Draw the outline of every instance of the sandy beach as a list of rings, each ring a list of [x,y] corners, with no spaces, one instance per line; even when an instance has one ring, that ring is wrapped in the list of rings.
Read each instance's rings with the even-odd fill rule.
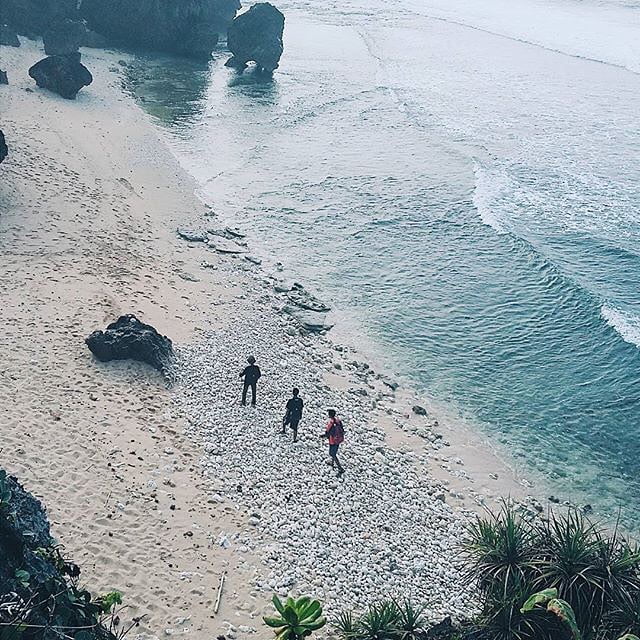
[[[156,128],[119,85],[124,55],[85,49],[82,57],[95,79],[73,102],[36,88],[26,70],[43,55],[40,44],[24,39],[21,49],[2,48],[2,67],[8,71],[10,85],[0,87],[0,121],[10,152],[0,169],[1,341],[4,356],[0,374],[0,464],[46,504],[56,537],[82,569],[85,583],[94,591],[120,589],[128,606],[125,617],[142,616],[141,639],[185,634],[194,638],[271,637],[259,618],[267,611],[272,591],[312,592],[327,601],[330,615],[338,612],[338,602],[358,607],[386,581],[390,590],[406,585],[408,596],[428,597],[434,620],[448,609],[464,614],[464,594],[446,592],[457,586],[456,548],[466,517],[506,495],[525,501],[532,490],[476,435],[432,414],[417,416],[411,406],[422,401],[405,388],[393,391],[349,344],[335,345],[329,336],[302,336],[291,318],[278,313],[285,301],[273,288],[273,279],[241,255],[222,255],[204,242],[189,242],[177,235],[177,227],[225,226],[194,194],[195,186],[165,146]],[[171,337],[179,355],[178,382],[171,386],[153,369],[134,362],[97,363],[84,344],[86,335],[129,312]],[[327,406],[336,406],[346,419],[345,478],[339,481],[325,464],[325,445],[318,439]],[[288,390],[296,383],[307,403],[299,447],[277,432]],[[251,351],[264,371],[258,410],[240,407],[238,373]],[[384,556],[348,557],[359,544],[365,549],[379,547]],[[219,614],[212,612],[222,572],[227,576]],[[321,562],[328,539],[342,541]],[[381,568],[370,585],[355,569],[364,575]],[[389,538],[399,545],[389,558]],[[411,555],[401,553],[415,540]],[[351,520],[349,533],[340,529]]]

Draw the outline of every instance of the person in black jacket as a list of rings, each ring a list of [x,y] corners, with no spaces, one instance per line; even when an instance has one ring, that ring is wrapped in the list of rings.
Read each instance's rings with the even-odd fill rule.
[[[256,360],[254,356],[249,356],[247,360],[249,364],[240,374],[240,378],[243,378],[244,382],[242,396],[242,405],[246,405],[246,400],[248,389],[251,388],[252,396],[251,405],[256,406],[256,388],[258,379],[261,377],[261,372],[258,366],[255,364]]]
[[[303,401],[299,396],[299,388],[294,388],[292,392],[293,397],[287,401],[285,415],[283,419],[283,425],[282,434],[286,433],[286,426],[289,425],[293,432],[293,442],[297,442],[298,426],[302,416],[303,405]]]

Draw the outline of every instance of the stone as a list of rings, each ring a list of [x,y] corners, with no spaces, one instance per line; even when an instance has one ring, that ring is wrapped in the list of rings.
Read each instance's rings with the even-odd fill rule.
[[[227,37],[227,45],[233,55],[225,65],[240,70],[244,70],[250,61],[255,62],[258,70],[270,74],[279,66],[279,61],[283,51],[284,16],[276,7],[269,3],[259,3],[254,5],[247,11],[237,16],[229,27]]]
[[[18,33],[34,38],[43,34],[53,22],[67,18],[78,19],[77,0],[2,0],[0,7],[0,13],[2,20],[15,29]]]
[[[312,333],[325,333],[331,329],[334,325],[326,321],[326,314],[312,311],[303,310],[292,306],[288,305],[283,308],[282,312],[290,315],[294,318],[305,332]]]
[[[0,45],[6,46],[19,47],[20,45],[20,41],[15,31],[10,27],[6,24],[0,24]]]
[[[330,307],[307,291],[300,283],[294,283],[291,289],[286,293],[287,297],[292,303],[301,308],[311,311],[323,313],[330,311]]]
[[[178,235],[182,238],[188,241],[195,242],[205,242],[208,238],[207,234],[203,231],[198,230],[185,227],[179,227],[177,230]]]
[[[216,236],[209,239],[209,246],[217,251],[217,252],[227,254],[240,254],[245,252],[245,249],[236,243],[223,237]]]
[[[80,53],[63,56],[50,56],[39,61],[29,69],[29,75],[35,80],[38,87],[45,88],[67,99],[75,99],[78,92],[82,87],[90,85],[93,80],[91,73],[80,61]]]
[[[142,323],[133,315],[123,315],[115,322],[108,325],[105,331],[95,331],[88,336],[85,341],[88,347],[97,359],[103,362],[114,360],[131,359],[141,361],[149,364],[166,375],[171,371],[174,360],[173,346],[170,339],[158,333],[152,326]]]
[[[0,84],[8,85],[8,77],[6,71],[4,71],[0,69]]]
[[[0,132],[0,164],[7,157],[8,153],[8,148],[6,144],[4,135],[1,129]]]
[[[191,0],[187,2],[178,2],[174,0],[108,0],[83,0],[80,9],[80,13],[87,23],[88,28],[115,43],[122,44],[139,49],[165,52],[197,59],[209,59],[218,42],[219,35],[224,34],[240,6],[239,0]]]
[[[65,19],[53,23],[43,34],[43,41],[45,52],[48,56],[59,55],[67,55],[76,53],[86,40],[86,26],[83,21],[69,19]]]
[[[426,416],[427,412],[425,408],[419,405],[414,405],[416,406],[413,406],[412,410],[414,414],[422,416]]]

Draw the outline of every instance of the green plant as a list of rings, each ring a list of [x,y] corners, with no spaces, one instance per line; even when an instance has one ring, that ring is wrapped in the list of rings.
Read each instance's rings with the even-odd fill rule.
[[[340,636],[346,640],[354,639],[357,638],[357,634],[356,621],[351,611],[343,611],[338,616],[334,624],[334,625]]]
[[[5,470],[0,469],[0,512],[7,511],[9,503],[11,499],[11,492],[7,483],[6,480],[7,475]]]
[[[357,640],[394,640],[398,634],[401,617],[397,606],[394,601],[383,601],[369,606],[365,612],[357,621],[355,625],[355,634],[351,636]]]
[[[266,625],[274,629],[276,634],[276,640],[301,640],[311,635],[315,631],[323,627],[326,623],[326,619],[322,614],[322,608],[320,602],[307,597],[303,597],[296,599],[289,597],[284,604],[275,594],[272,601],[278,615],[273,617],[268,616],[263,618]]]
[[[533,595],[525,602],[520,611],[525,614],[543,609],[547,613],[555,616],[566,629],[572,640],[581,640],[581,634],[577,626],[576,621],[575,614],[571,606],[565,601],[559,598],[557,589],[551,587]]]
[[[423,606],[414,606],[410,600],[406,599],[401,602],[394,601],[398,614],[397,626],[398,628],[395,637],[401,640],[416,640],[423,635],[423,628],[426,624],[425,609]]]

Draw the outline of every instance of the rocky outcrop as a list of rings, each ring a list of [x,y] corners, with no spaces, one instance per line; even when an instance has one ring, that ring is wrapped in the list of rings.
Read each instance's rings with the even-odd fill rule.
[[[240,6],[239,0],[108,0],[83,0],[80,10],[82,16],[86,19],[88,28],[115,42],[137,48],[149,50],[162,51],[194,58],[208,59],[217,43],[219,34],[224,33]]]
[[[18,47],[20,46],[20,42],[15,30],[14,30],[6,24],[0,24],[0,45]]]
[[[174,359],[173,347],[170,339],[158,333],[152,326],[142,323],[133,315],[126,315],[120,317],[116,322],[109,324],[105,331],[95,331],[87,337],[85,341],[89,349],[99,360],[104,362],[114,360],[131,359],[144,362],[166,374],[170,373]]]
[[[43,35],[43,40],[45,52],[48,56],[61,55],[67,55],[78,52],[80,46],[84,46],[86,39],[87,31],[85,23],[79,20],[65,19],[54,23],[47,29]]]
[[[80,570],[78,566],[64,559],[51,536],[49,523],[44,508],[41,503],[21,486],[16,479],[0,468],[0,625],[2,638],[47,639],[62,637],[57,631],[52,633],[33,631],[54,626],[60,629],[89,629],[90,633],[85,631],[83,637],[104,640],[115,640],[115,636],[100,625],[99,618],[106,608],[103,599],[92,600],[91,594],[77,586]],[[111,600],[118,601],[118,595],[111,594]]]
[[[271,73],[278,67],[280,58],[283,52],[283,45],[284,15],[275,7],[269,3],[260,3],[251,7],[248,11],[237,16],[229,27],[227,41],[229,49],[233,55],[225,65],[243,70],[251,60],[255,62],[259,71]]]
[[[4,71],[0,69],[0,85],[5,84],[3,85],[8,85],[8,77],[6,71]]]
[[[51,24],[59,20],[67,18],[77,19],[78,15],[77,8],[77,0],[1,0],[0,13],[2,20],[13,27],[18,33],[29,36],[40,36],[48,29]]]
[[[80,61],[80,53],[63,56],[50,56],[39,61],[29,69],[29,75],[35,80],[38,87],[45,88],[67,99],[74,99],[81,88],[90,84],[93,80],[91,73]]]
[[[8,148],[6,144],[4,135],[1,129],[0,132],[0,163],[7,157],[8,153]]]

